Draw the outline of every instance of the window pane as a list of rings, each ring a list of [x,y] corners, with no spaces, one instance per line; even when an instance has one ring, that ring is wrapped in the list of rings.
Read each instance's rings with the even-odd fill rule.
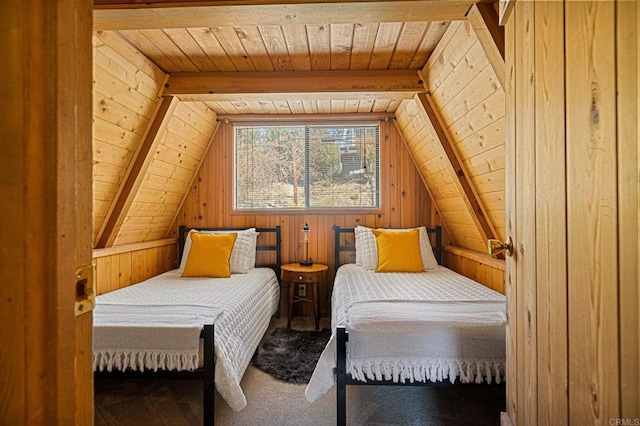
[[[312,127],[308,129],[309,137],[310,177],[310,196],[309,207],[315,208],[332,207],[346,207],[369,208],[378,206],[378,173],[377,160],[378,126],[356,126],[334,127]]]
[[[235,130],[235,208],[239,210],[248,209],[356,208],[375,208],[379,207],[378,134],[378,125],[345,126],[237,126]]]
[[[292,208],[305,208],[304,186],[300,186],[304,173],[304,127],[261,127],[237,127],[236,132],[236,209]]]

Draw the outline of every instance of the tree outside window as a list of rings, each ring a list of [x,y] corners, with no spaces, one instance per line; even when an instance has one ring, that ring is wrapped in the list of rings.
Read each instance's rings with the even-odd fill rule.
[[[360,125],[235,126],[235,210],[266,209],[277,209],[368,208],[377,209],[379,205],[379,125]]]

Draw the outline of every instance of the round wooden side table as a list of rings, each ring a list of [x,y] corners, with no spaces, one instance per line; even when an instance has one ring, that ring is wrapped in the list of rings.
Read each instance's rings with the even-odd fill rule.
[[[291,324],[293,313],[293,307],[294,303],[302,301],[312,302],[314,310],[315,327],[318,331],[320,318],[318,286],[325,279],[328,268],[327,265],[316,263],[310,266],[302,266],[298,263],[290,263],[281,266],[281,278],[283,282],[287,282],[289,286],[288,324],[288,328],[291,328]],[[298,284],[309,284],[311,287],[311,296],[302,296],[296,295],[295,289]]]

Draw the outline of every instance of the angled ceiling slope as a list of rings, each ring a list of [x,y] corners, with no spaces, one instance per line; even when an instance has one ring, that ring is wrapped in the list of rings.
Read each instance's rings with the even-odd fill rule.
[[[97,248],[163,238],[188,190],[216,128],[216,115],[265,114],[284,116],[311,113],[397,113],[399,126],[412,150],[416,164],[455,243],[482,251],[479,243],[489,235],[500,235],[504,198],[499,189],[477,190],[475,178],[484,175],[469,165],[480,160],[477,146],[474,153],[449,154],[440,170],[440,182],[429,172],[423,148],[410,145],[417,139],[424,146],[435,126],[441,126],[454,148],[470,141],[456,134],[450,111],[459,110],[454,96],[446,102],[437,99],[438,78],[459,74],[458,62],[451,61],[441,42],[446,33],[454,33],[450,22],[469,19],[478,37],[472,44],[482,43],[483,55],[490,60],[500,87],[504,74],[504,58],[500,64],[499,34],[491,22],[493,6],[466,1],[456,2],[427,1],[291,2],[260,1],[258,5],[242,5],[235,1],[219,1],[206,6],[188,6],[188,2],[124,3],[120,0],[95,2],[94,73],[95,170],[94,233]],[[418,138],[411,134],[403,114],[419,117],[429,129]],[[441,195],[448,187],[465,201],[455,204],[454,197]],[[491,136],[494,145],[501,132],[499,123]],[[431,116],[425,112],[423,99],[431,100]],[[465,99],[463,110],[472,108]],[[453,180],[456,191],[446,184]],[[484,140],[475,130],[472,136]],[[498,149],[487,157],[500,154]]]
[[[324,1],[293,2],[271,1],[249,2],[227,1],[209,2],[207,6],[194,6],[192,2],[147,2],[95,1],[94,28],[99,31],[112,31],[134,46],[170,76],[168,90],[185,100],[196,98],[203,101],[217,114],[278,114],[321,113],[394,112],[401,101],[411,97],[421,88],[414,73],[413,87],[363,86],[362,80],[377,78],[392,80],[398,76],[393,71],[421,69],[452,20],[464,19],[473,1],[358,1],[354,2]],[[248,85],[237,88],[221,87],[198,78],[197,73],[244,73],[244,81],[259,81],[265,72],[300,73],[298,77],[286,76],[294,81],[302,81],[317,72],[318,78],[337,84],[323,87],[312,87],[310,91],[276,97],[282,90],[282,83],[258,93],[245,90]],[[184,93],[186,76],[178,77],[181,73],[189,73],[188,92]],[[367,71],[376,71],[373,77],[367,77]]]
[[[416,95],[414,99],[403,102],[396,113],[397,122],[413,155],[420,173],[436,205],[442,221],[454,244],[478,251],[485,251],[487,238],[505,238],[505,102],[504,91],[480,40],[469,21],[452,24],[420,74],[425,83],[426,93]]]

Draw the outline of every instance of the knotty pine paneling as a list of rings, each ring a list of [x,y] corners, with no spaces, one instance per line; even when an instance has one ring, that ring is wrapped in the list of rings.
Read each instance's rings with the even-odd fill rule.
[[[421,69],[451,23],[447,21],[396,22],[382,22],[291,25],[244,25],[241,21],[235,25],[189,28],[139,29],[124,29],[117,32],[103,31],[107,34],[114,34],[137,49],[166,73],[194,72],[273,71]],[[207,101],[208,106],[218,114],[272,114],[378,112],[394,112],[401,100],[367,99],[317,100],[311,95],[294,96],[284,100],[275,100],[267,95],[257,100],[250,100],[238,95],[232,100]]]
[[[334,262],[333,225],[344,227],[353,227],[359,224],[374,227],[410,227],[429,224],[431,219],[430,198],[396,127],[391,121],[380,123],[381,174],[382,208],[375,212],[343,210],[335,211],[308,211],[234,212],[232,197],[234,180],[233,165],[233,125],[221,123],[194,183],[191,187],[177,218],[177,222],[173,232],[177,232],[177,226],[182,225],[194,227],[234,227],[271,226],[280,225],[282,229],[282,263],[294,262],[301,260],[300,231],[307,222],[311,231],[310,256],[313,260],[330,266],[326,284],[320,286],[320,306],[323,317],[330,315],[330,299],[334,274]],[[309,303],[302,313],[311,317],[312,311]]]
[[[514,227],[516,243],[520,249],[516,259],[517,267],[514,276],[517,287],[515,297],[510,298],[511,303],[517,303],[520,320],[514,321],[515,332],[521,336],[534,336],[538,333],[537,296],[537,261],[536,212],[536,197],[528,197],[523,194],[535,194],[537,189],[535,145],[537,141],[536,126],[536,107],[543,108],[535,103],[535,88],[532,79],[525,77],[533,74],[536,60],[534,50],[535,46],[534,3],[522,4],[521,12],[514,17],[520,35],[516,39],[516,48],[519,53],[515,58],[516,74],[515,88],[516,96],[516,109],[522,114],[517,117],[515,132],[516,148],[513,160],[517,166],[515,181],[514,196],[516,216]],[[516,386],[518,394],[525,395],[538,388],[537,362],[538,342],[533,338],[522,338],[516,346],[516,356],[519,361],[516,373]],[[537,395],[520,399],[519,407],[520,415],[516,421],[520,424],[537,424]],[[563,323],[558,323],[559,329]]]
[[[638,124],[640,120],[640,111],[638,103],[638,61],[629,60],[630,57],[640,58],[640,44],[638,38],[640,19],[640,8],[637,2],[618,2],[616,8],[616,58],[618,95],[617,99],[618,151],[618,208],[620,212],[618,230],[620,285],[619,294],[620,314],[620,371],[625,373],[620,375],[620,418],[640,418],[640,292],[639,255],[640,227],[638,201],[640,197],[639,178],[639,169]]]
[[[105,254],[114,252],[114,249],[94,249],[93,263],[96,267],[97,276],[96,295],[103,294],[138,283],[144,280],[176,268],[177,250],[176,240],[167,242],[163,245],[146,248],[133,247],[129,252],[125,247],[112,254]]]
[[[449,58],[455,65],[453,70],[448,74],[438,68],[448,69],[451,64],[444,65],[442,58],[431,57],[422,72],[427,77],[426,85],[430,88],[435,107],[455,144],[458,153],[469,175],[475,184],[475,188],[497,233],[497,238],[505,238],[504,219],[504,177],[499,175],[505,169],[504,92],[469,22],[453,24],[448,31],[456,31],[443,47],[442,55],[450,54]],[[431,80],[431,74],[447,77]]]
[[[537,2],[534,12],[535,38],[545,39],[545,43],[536,43],[534,72],[538,80],[535,98],[535,142],[528,141],[534,147],[535,163],[535,202],[536,274],[539,278],[535,291],[537,300],[533,322],[541,330],[536,339],[536,363],[543,368],[532,369],[538,388],[537,412],[538,424],[568,424],[567,412],[568,396],[566,390],[568,377],[567,354],[567,289],[563,284],[567,279],[567,267],[566,237],[567,215],[562,207],[566,207],[566,177],[565,100],[560,96],[549,96],[548,93],[565,93],[565,77],[563,69],[566,64],[562,57],[564,46],[557,34],[563,31],[564,20],[563,5],[558,2]],[[530,72],[525,68],[519,71],[523,77]],[[532,285],[524,291],[531,293]],[[519,172],[514,179],[521,177]]]
[[[279,100],[272,100],[266,94],[264,99],[256,100],[243,100],[227,101],[221,100],[204,102],[217,114],[226,115],[259,114],[283,114],[287,115],[304,113],[309,114],[323,113],[330,114],[360,112],[364,113],[381,112],[394,113],[402,100],[398,99],[377,99],[353,99],[333,100],[311,99],[306,94],[299,99]]]
[[[508,339],[507,417],[502,424],[583,425],[631,423],[640,418],[638,336],[638,172],[637,48],[638,3],[585,1],[547,2],[516,2],[506,26],[508,186],[508,229],[518,253],[507,259]]]
[[[403,101],[396,113],[398,127],[404,139],[424,183],[429,190],[437,207],[442,224],[446,228],[453,244],[477,251],[484,251],[486,247],[461,194],[460,189],[452,175],[451,168],[443,148],[435,136],[434,131],[424,110],[419,107],[415,99]]]
[[[449,25],[449,21],[417,21],[413,22],[385,22],[288,25],[245,25],[241,22],[231,25],[211,27],[119,30],[119,34],[162,68],[163,72],[272,71],[350,69],[418,69],[422,67]]]
[[[619,371],[619,351],[626,348],[619,348],[619,287],[625,281],[619,281],[618,268],[618,189],[616,63],[616,8],[613,2],[566,2],[566,16],[572,18],[565,21],[565,39],[573,54],[565,67],[566,112],[566,144],[567,214],[567,245],[571,248],[567,256],[568,298],[569,302],[568,317],[569,377],[571,388],[569,395],[569,422],[574,424],[604,423],[610,418],[620,417],[620,374],[610,374]]]
[[[164,237],[168,231],[189,188],[197,170],[217,128],[216,114],[201,102],[180,102],[169,120],[166,130],[157,137],[161,138],[157,149],[151,154],[153,158],[115,241],[114,245],[156,240]]]
[[[450,246],[446,246],[443,252],[442,265],[458,273],[474,280],[490,288],[503,294],[506,294],[505,279],[505,261],[492,258],[487,254],[477,252]]]
[[[165,83],[168,77],[162,70],[114,32],[110,31],[93,32],[93,161],[94,165],[93,178],[94,185],[93,200],[93,237],[95,241],[118,193],[128,168],[152,118]]]
[[[422,70],[425,86],[429,90],[435,111],[448,136],[452,141],[465,171],[473,183],[475,192],[486,210],[486,214],[496,233],[496,238],[504,239],[506,234],[505,221],[505,100],[504,91],[470,23],[461,21],[452,23]],[[456,243],[467,248],[484,251],[484,241],[478,240],[479,234],[474,235],[473,226],[454,230],[447,219],[449,209],[442,207],[443,222],[449,229]],[[453,184],[453,180],[449,177],[451,191],[433,196],[442,199],[461,199]],[[443,173],[434,169],[436,161],[422,159],[424,174]],[[410,115],[413,108],[409,101],[405,101],[406,109],[401,112]],[[436,188],[444,188],[434,180],[431,185]],[[424,143],[433,144],[427,135]],[[456,209],[457,217],[465,213]],[[431,154],[439,151],[431,147]],[[409,139],[409,128],[404,137]]]

